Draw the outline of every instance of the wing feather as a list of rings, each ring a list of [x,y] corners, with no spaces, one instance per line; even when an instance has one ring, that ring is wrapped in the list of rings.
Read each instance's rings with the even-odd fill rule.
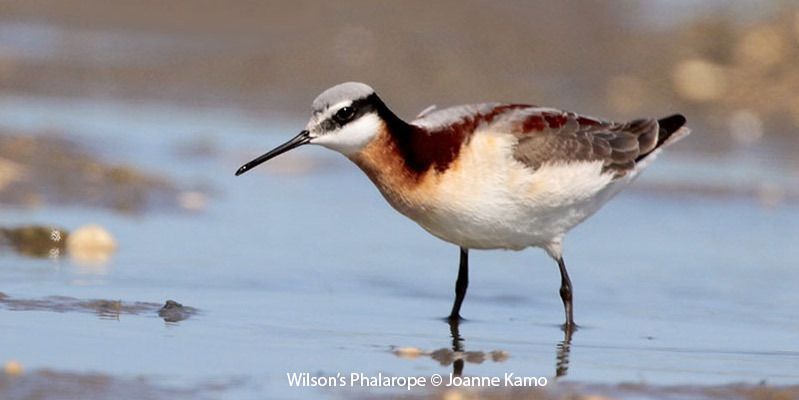
[[[624,123],[619,123],[595,119],[564,111],[560,112],[546,112],[527,114],[525,118],[542,118],[549,123],[541,129],[515,131],[518,141],[514,151],[514,158],[535,169],[546,163],[563,163],[585,161],[603,161],[603,171],[611,172],[618,176],[622,176],[634,169],[636,160],[654,149],[657,144],[659,127],[656,119],[640,119]]]

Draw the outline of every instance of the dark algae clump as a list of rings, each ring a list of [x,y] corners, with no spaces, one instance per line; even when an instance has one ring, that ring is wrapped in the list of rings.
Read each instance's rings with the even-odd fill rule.
[[[34,257],[41,257],[56,256],[65,250],[68,233],[65,229],[49,226],[27,225],[23,226],[10,228],[4,228],[0,227],[0,248],[4,247],[8,247],[21,254]]]

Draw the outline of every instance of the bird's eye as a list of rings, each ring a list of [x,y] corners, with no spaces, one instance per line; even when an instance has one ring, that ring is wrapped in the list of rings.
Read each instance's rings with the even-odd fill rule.
[[[348,122],[353,118],[355,114],[355,110],[351,107],[343,107],[335,113],[334,118],[341,124]]]

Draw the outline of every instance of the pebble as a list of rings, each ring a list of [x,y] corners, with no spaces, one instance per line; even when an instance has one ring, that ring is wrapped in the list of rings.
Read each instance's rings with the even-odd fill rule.
[[[418,348],[414,347],[399,347],[401,348],[396,348],[393,352],[397,357],[407,359],[413,359],[418,357],[424,354],[424,351]]]
[[[104,228],[98,225],[85,225],[72,232],[67,238],[67,250],[70,256],[79,262],[84,262],[90,264],[104,263],[108,261],[111,255],[117,248],[117,243],[111,234]]]
[[[4,370],[5,374],[14,376],[21,375],[23,371],[23,369],[22,364],[15,360],[11,360],[7,362],[6,362],[4,366]]]

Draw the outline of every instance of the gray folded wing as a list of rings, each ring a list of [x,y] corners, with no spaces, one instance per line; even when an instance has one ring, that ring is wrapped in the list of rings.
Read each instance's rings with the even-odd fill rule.
[[[658,144],[659,125],[656,119],[639,119],[624,123],[619,123],[597,120],[566,112],[556,113],[549,111],[538,116],[532,115],[526,118],[540,118],[541,123],[523,123],[528,128],[516,131],[518,142],[514,150],[514,157],[519,161],[535,169],[544,164],[568,163],[586,161],[603,161],[603,172],[612,172],[619,178],[635,168],[635,162],[656,148]]]

